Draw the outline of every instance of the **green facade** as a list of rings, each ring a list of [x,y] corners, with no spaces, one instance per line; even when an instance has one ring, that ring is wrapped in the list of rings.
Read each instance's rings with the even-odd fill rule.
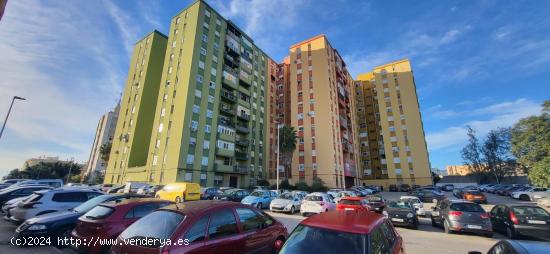
[[[146,104],[141,100],[142,107],[151,107],[154,113],[150,123],[148,136],[144,135],[148,147],[136,146],[137,163],[128,165],[120,174],[124,174],[120,181],[115,176],[113,182],[122,183],[129,181],[160,183],[191,181],[199,183],[203,186],[229,186],[244,187],[256,184],[255,180],[265,178],[267,159],[266,148],[267,118],[265,98],[267,98],[268,56],[255,46],[252,40],[233,24],[222,17],[203,1],[197,1],[172,18],[165,54],[162,61],[156,62],[156,66],[162,66],[162,75],[157,85],[156,102]],[[106,177],[106,183],[112,180]]]

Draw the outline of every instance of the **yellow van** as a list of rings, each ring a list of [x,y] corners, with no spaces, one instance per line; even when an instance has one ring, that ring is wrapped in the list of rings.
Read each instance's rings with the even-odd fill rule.
[[[184,182],[178,183],[171,183],[164,186],[161,190],[157,191],[156,196],[158,198],[166,200],[174,201],[178,203],[186,201],[200,200],[200,185],[196,183]]]

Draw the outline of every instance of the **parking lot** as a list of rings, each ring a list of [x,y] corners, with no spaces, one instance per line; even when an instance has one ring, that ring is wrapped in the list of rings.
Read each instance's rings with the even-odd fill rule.
[[[488,238],[470,234],[445,234],[442,229],[432,227],[430,221],[429,217],[425,218],[420,218],[420,226],[418,230],[409,229],[397,227],[397,230],[404,240],[406,253],[420,253],[466,253],[474,250],[486,253],[492,245],[501,239],[505,239],[505,236],[498,234],[494,234],[493,238]],[[4,220],[0,220],[0,253],[75,253],[69,249],[59,249],[50,246],[44,247],[30,247],[22,248],[14,246],[10,243],[10,239],[16,227],[12,224]],[[290,232],[305,218],[297,213],[293,215],[287,214],[267,212],[284,224]],[[490,204],[482,205],[487,212],[496,204],[508,203],[509,204],[535,204],[532,202],[518,201],[513,199],[492,194],[486,194]],[[406,193],[394,192],[383,192],[383,197],[388,200],[395,200]],[[425,203],[426,210],[430,210],[434,203]],[[445,193],[451,198],[451,193]]]

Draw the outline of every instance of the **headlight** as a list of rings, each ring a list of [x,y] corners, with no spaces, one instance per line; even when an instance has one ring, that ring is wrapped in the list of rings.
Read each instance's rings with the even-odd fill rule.
[[[31,226],[26,229],[28,230],[45,230],[46,228],[46,226],[44,225],[38,224],[34,224],[36,225],[31,225]]]
[[[407,216],[407,218],[413,218],[414,217],[413,213],[408,213]]]

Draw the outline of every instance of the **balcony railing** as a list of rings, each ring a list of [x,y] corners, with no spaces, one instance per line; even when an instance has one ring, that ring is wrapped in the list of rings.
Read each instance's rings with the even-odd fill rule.
[[[235,151],[235,158],[238,160],[248,160],[249,158],[248,154],[244,152],[240,151]]]
[[[221,112],[227,115],[231,115],[231,116],[236,114],[236,109],[232,107],[223,105],[220,108],[220,112]]]
[[[249,146],[249,140],[236,140],[236,144],[240,146]]]
[[[241,113],[237,114],[238,118],[242,120],[249,121],[250,119],[250,115]]]
[[[243,165],[235,165],[233,168],[233,172],[235,173],[244,174],[248,174],[249,168],[247,166]]]
[[[236,75],[231,72],[231,71],[226,69],[226,70],[223,71],[223,82],[228,85],[234,87],[236,87],[238,81]]]
[[[236,102],[237,101],[237,97],[234,94],[234,93],[228,90],[223,89],[221,92],[221,94],[222,98],[226,99],[232,102]]]
[[[245,133],[249,133],[250,131],[250,129],[246,126],[241,125],[237,124],[236,127],[236,131],[238,132]]]
[[[251,75],[247,73],[243,70],[241,70],[239,74],[239,77],[242,82],[239,83],[243,84],[243,81],[245,86],[250,86],[252,82],[252,80]]]

